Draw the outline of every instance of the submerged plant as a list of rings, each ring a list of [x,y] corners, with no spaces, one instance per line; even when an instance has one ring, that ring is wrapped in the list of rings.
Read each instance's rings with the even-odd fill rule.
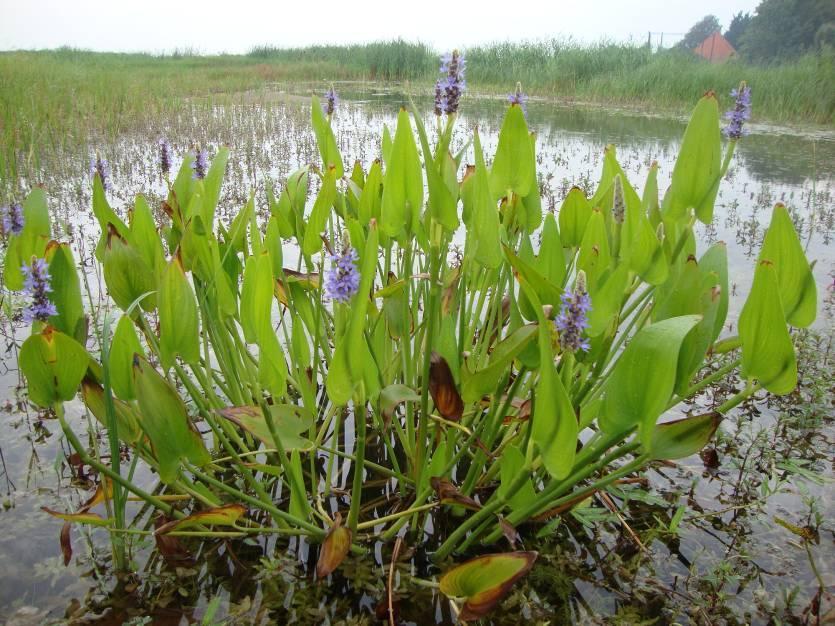
[[[436,562],[480,544],[499,551],[505,539],[512,546],[535,526],[654,464],[695,455],[711,438],[726,412],[762,390],[787,395],[797,383],[797,363],[788,327],[809,327],[818,311],[814,278],[786,206],[775,205],[735,334],[724,337],[730,295],[725,244],[697,250],[695,222],[708,223],[736,142],[722,148],[718,102],[711,92],[699,100],[683,138],[669,188],[659,201],[656,167],[651,169],[640,196],[618,161],[615,146],[606,147],[598,187],[590,198],[575,186],[566,196],[557,215],[541,210],[534,143],[519,100],[508,107],[489,169],[477,130],[471,137],[473,166],[448,150],[463,82],[463,58],[454,52],[444,64],[443,105],[447,118],[433,147],[418,111],[400,110],[393,136],[386,130],[382,157],[347,174],[326,110],[314,95],[311,120],[322,163],[295,171],[275,195],[269,190],[269,217],[261,223],[253,195],[228,223],[216,219],[220,180],[230,152],[220,147],[208,180],[205,151],[185,161],[169,187],[162,224],[138,195],[126,224],[97,191],[92,204],[102,232],[94,254],[115,307],[123,311],[111,336],[107,322],[93,323],[102,353],[90,353],[77,264],[67,243],[52,242],[45,193],[37,187],[26,201],[28,224],[8,241],[5,285],[39,294],[32,334],[21,345],[19,362],[33,403],[55,410],[67,439],[82,459],[114,484],[115,492],[141,500],[166,517],[154,535],[188,532],[196,540],[270,534],[299,535],[320,546],[319,575],[328,576],[349,553],[364,555],[376,541],[394,541],[410,524],[413,543],[424,543],[427,514],[452,522],[434,524]],[[462,602],[462,615],[481,617],[535,563],[535,552],[487,555],[449,571],[439,588]],[[78,438],[64,417],[63,406],[78,395],[107,430],[111,464],[102,464],[95,438]],[[747,383],[709,413],[676,419],[705,387],[737,372]],[[129,524],[115,506],[112,520],[90,511],[61,515],[67,520],[98,525],[122,539]],[[120,470],[120,446],[159,478],[151,490]],[[284,267],[286,239],[298,248],[298,267]],[[344,231],[346,237],[336,255],[324,246]],[[311,176],[319,179],[312,206],[306,206]],[[371,486],[385,484],[383,499]]]

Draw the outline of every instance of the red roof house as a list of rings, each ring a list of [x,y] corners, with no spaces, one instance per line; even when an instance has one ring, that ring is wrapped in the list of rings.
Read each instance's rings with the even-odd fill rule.
[[[736,54],[734,47],[725,39],[719,31],[716,31],[702,42],[699,46],[694,49],[694,53],[714,63],[724,61]]]

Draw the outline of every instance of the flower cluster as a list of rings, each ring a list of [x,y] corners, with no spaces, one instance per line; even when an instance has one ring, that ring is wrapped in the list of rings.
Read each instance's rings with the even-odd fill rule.
[[[3,233],[7,235],[19,235],[22,231],[25,223],[23,209],[20,204],[14,203],[8,207],[3,207],[0,211],[2,214],[2,223]]]
[[[725,118],[729,122],[722,130],[723,134],[728,138],[732,140],[737,140],[747,133],[747,130],[743,128],[745,122],[750,119],[751,109],[751,90],[743,81],[738,88],[731,91],[731,95],[735,100],[735,106],[725,113]]]
[[[54,304],[49,301],[47,293],[52,292],[47,264],[43,258],[33,259],[32,265],[22,265],[21,270],[24,276],[24,286],[23,293],[30,297],[30,302],[23,312],[24,321],[30,323],[36,320],[46,322],[50,316],[57,315],[57,310]]]
[[[206,150],[197,150],[195,153],[195,157],[191,165],[191,166],[194,171],[192,178],[195,179],[204,179],[207,173],[208,165],[207,153]]]
[[[339,100],[337,95],[332,86],[324,93],[325,101],[322,106],[324,113],[328,116],[332,116],[336,109],[338,105]]]
[[[345,246],[341,255],[330,254],[331,270],[327,273],[324,288],[325,296],[337,302],[348,303],[353,296],[358,292],[360,283],[360,274],[356,266],[359,257],[357,251],[352,247]]]
[[[559,332],[560,345],[564,352],[575,352],[579,350],[587,351],[591,348],[588,339],[583,337],[583,332],[588,326],[587,314],[591,308],[591,302],[586,289],[586,282],[585,273],[581,271],[578,275],[573,292],[567,289],[561,296],[561,307],[560,312],[555,321],[556,328]]]
[[[437,115],[439,111],[454,115],[458,110],[461,96],[466,88],[466,83],[464,78],[465,66],[465,57],[456,50],[451,53],[443,56],[440,71],[444,76],[436,84],[435,110]]]
[[[507,98],[510,105],[512,106],[516,105],[520,106],[522,110],[525,115],[527,114],[527,109],[526,107],[528,99],[529,99],[527,95],[522,92],[521,83],[517,81],[516,88],[514,93],[509,94]]]
[[[159,142],[160,151],[159,155],[160,161],[160,168],[163,175],[168,177],[172,166],[172,153],[171,148],[167,140],[163,138]]]
[[[111,187],[110,180],[110,170],[108,162],[106,159],[102,159],[98,154],[95,158],[91,158],[90,165],[90,172],[92,177],[98,174],[104,191],[109,191]]]

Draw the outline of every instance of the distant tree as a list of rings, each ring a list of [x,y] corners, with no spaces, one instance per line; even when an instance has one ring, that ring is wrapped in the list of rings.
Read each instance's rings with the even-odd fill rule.
[[[692,26],[685,36],[676,46],[682,49],[693,50],[708,37],[714,33],[721,30],[721,25],[717,17],[713,15],[708,15]]]
[[[828,36],[829,23],[835,22],[835,3],[831,0],[762,0],[748,26],[740,37],[740,51],[743,56],[751,60],[765,62],[777,59],[796,57],[815,48],[817,42],[825,42]]]
[[[727,30],[724,34],[725,39],[735,48],[739,47],[741,37],[750,24],[753,18],[748,12],[744,13],[740,11],[740,12],[734,15]]]

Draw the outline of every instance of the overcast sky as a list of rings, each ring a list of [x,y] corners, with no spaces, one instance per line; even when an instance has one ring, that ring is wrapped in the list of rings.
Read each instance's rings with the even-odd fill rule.
[[[648,31],[681,34],[705,14],[715,14],[725,28],[736,11],[753,11],[760,0],[520,0],[516,1],[474,0],[352,0],[205,0],[199,3],[186,0],[0,0],[0,50],[53,48],[65,45],[103,51],[141,51],[158,52],[189,48],[205,53],[224,52],[241,53],[260,43],[285,47],[321,43],[345,43],[398,38],[425,41],[440,51],[485,42],[570,36],[585,42],[608,39],[646,41]]]

